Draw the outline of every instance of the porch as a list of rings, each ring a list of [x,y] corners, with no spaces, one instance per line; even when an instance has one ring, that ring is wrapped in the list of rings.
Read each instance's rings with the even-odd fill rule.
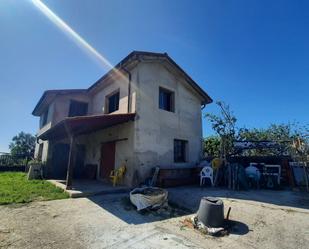
[[[127,113],[123,114],[114,114],[89,116],[71,117],[66,118],[39,136],[38,138],[42,140],[47,140],[52,142],[51,165],[57,174],[53,175],[53,179],[59,180],[51,180],[55,185],[67,190],[71,197],[76,197],[92,195],[103,193],[113,188],[111,185],[95,180],[99,178],[109,181],[110,172],[115,169],[116,165],[120,165],[118,156],[116,159],[116,143],[128,140],[128,130],[120,129],[118,125],[124,125],[128,122],[134,120],[135,113]],[[88,154],[92,155],[92,159],[85,160],[85,151],[88,150]],[[104,133],[104,137],[97,136],[97,132]],[[113,136],[108,129],[115,129]],[[119,150],[119,154],[124,155],[123,151]],[[85,167],[90,169],[85,171]],[[127,148],[129,146],[121,146]]]
[[[86,180],[82,179],[74,180],[70,189],[67,189],[66,184],[66,180],[60,180],[52,179],[48,181],[57,187],[61,188],[62,189],[67,193],[68,193],[71,198],[87,197],[92,196],[104,194],[124,193],[130,191],[130,188],[129,188],[125,186],[115,186],[115,187],[110,183],[97,180]]]

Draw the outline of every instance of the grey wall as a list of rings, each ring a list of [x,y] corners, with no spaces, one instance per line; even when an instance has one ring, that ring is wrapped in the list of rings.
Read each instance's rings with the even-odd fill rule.
[[[137,156],[137,163],[141,173],[145,178],[151,168],[157,165],[162,166],[173,166],[177,167],[192,166],[199,161],[201,154],[202,125],[201,116],[201,100],[182,79],[176,72],[172,72],[170,68],[161,63],[155,62],[145,62],[139,64],[135,81],[137,94],[136,101],[138,118],[135,122],[135,152]],[[172,91],[175,93],[175,112],[170,112],[159,109],[159,87],[163,87]],[[182,139],[188,141],[188,150],[187,157],[188,159],[186,163],[174,163],[173,147],[174,143],[174,139]]]
[[[116,159],[115,166],[116,168],[125,163],[128,169],[125,181],[126,185],[133,185],[135,172],[138,171],[139,181],[144,180],[149,174],[151,168],[157,166],[176,167],[193,166],[198,162],[201,156],[202,146],[202,139],[201,100],[200,96],[195,92],[178,72],[166,62],[155,60],[141,61],[131,71],[132,77],[131,100],[131,112],[137,112],[135,121],[120,125],[87,135],[82,136],[78,138],[78,142],[86,145],[86,158],[85,163],[97,164],[99,167],[101,154],[101,143],[117,139],[129,138],[125,141],[116,142]],[[70,99],[85,101],[89,103],[88,114],[97,114],[104,113],[105,96],[120,88],[120,102],[119,109],[116,113],[126,113],[128,102],[128,82],[127,78],[117,78],[109,82],[105,82],[92,90],[88,96],[79,94],[57,96],[53,103],[52,117],[48,125],[54,125],[68,115]],[[175,112],[170,112],[159,109],[159,87],[163,87],[172,91],[175,93]],[[174,139],[182,139],[188,141],[187,162],[183,163],[174,163]],[[45,141],[44,154],[46,160],[48,153],[48,145]],[[44,127],[40,132],[44,131]]]

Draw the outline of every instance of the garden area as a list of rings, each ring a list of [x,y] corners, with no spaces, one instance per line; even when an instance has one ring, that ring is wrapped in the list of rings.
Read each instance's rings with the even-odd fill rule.
[[[27,180],[27,174],[20,172],[0,172],[0,205],[16,203],[26,203],[34,201],[40,201],[60,199],[68,198],[68,195],[61,189],[56,187],[52,184],[44,180]]]

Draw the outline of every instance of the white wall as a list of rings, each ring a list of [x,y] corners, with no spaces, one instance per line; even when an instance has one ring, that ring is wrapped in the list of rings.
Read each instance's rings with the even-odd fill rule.
[[[49,108],[48,112],[47,123],[42,127],[41,127],[37,133],[37,137],[38,136],[43,133],[62,120],[66,117],[68,116],[70,104],[70,100],[73,100],[85,102],[89,103],[89,98],[87,95],[78,93],[71,93],[73,94],[59,95],[55,97],[55,98],[48,107]],[[42,157],[42,162],[46,162],[48,158],[49,148],[49,142],[40,140],[36,143],[34,157],[38,159],[39,146],[42,142],[43,144]],[[41,115],[40,119],[40,123],[41,123],[42,117]],[[89,105],[88,107],[88,112],[89,110]]]
[[[134,185],[134,180],[135,172],[138,171],[139,178],[139,182],[149,176],[150,169],[156,166],[170,166],[174,167],[193,166],[200,160],[202,148],[202,131],[201,100],[199,96],[172,67],[163,62],[153,61],[141,61],[135,68],[131,70],[132,77],[131,88],[131,112],[137,112],[135,121],[113,127],[78,138],[78,142],[86,145],[86,156],[85,163],[100,165],[101,151],[101,143],[117,139],[129,138],[125,141],[120,141],[116,143],[116,159],[115,166],[116,168],[125,162],[128,170],[125,181],[126,185]],[[128,78],[121,78],[111,83],[103,84],[90,92],[89,96],[76,94],[56,97],[53,112],[53,124],[55,124],[68,115],[70,99],[89,102],[88,111],[88,115],[104,113],[105,101],[106,96],[118,89],[120,90],[120,99],[119,110],[114,113],[127,113],[128,87]],[[175,112],[170,112],[159,109],[159,87],[163,87],[174,92],[175,96]],[[182,139],[188,141],[187,148],[187,161],[184,163],[174,163],[174,139]]]
[[[132,185],[132,180],[134,173],[135,158],[134,151],[134,122],[128,122],[123,124],[122,124],[109,128],[87,135],[83,135],[77,139],[77,143],[84,144],[86,145],[86,151],[85,164],[96,164],[100,169],[101,151],[101,144],[105,142],[114,141],[116,140],[127,139],[122,141],[116,141],[115,160],[115,168],[118,168],[125,163],[127,170],[125,177],[125,184]],[[99,177],[99,170],[97,174]]]
[[[119,106],[119,110],[114,112],[113,113],[113,114],[120,113],[127,113],[128,93],[128,81],[126,77],[122,78],[118,77],[118,78],[111,82],[106,84],[102,84],[102,87],[94,91],[95,92],[91,94],[91,114],[100,114],[105,113],[104,107],[105,109],[106,96],[119,90],[120,92]]]
[[[85,94],[75,93],[71,93],[73,94],[60,95],[56,96],[54,101],[55,105],[53,118],[52,125],[54,125],[56,124],[65,118],[68,117],[70,105],[70,101],[72,100],[84,102],[88,103],[88,114],[90,109],[89,104],[90,101],[88,96]]]
[[[155,62],[145,62],[138,65],[138,72],[136,85],[137,93],[137,113],[139,118],[135,122],[135,149],[137,157],[136,163],[139,167],[142,175],[145,177],[149,172],[150,168],[157,166],[193,166],[199,161],[201,154],[202,125],[201,114],[201,101],[189,86],[179,77],[167,70],[162,64]],[[159,87],[163,87],[172,91],[175,93],[175,112],[170,112],[159,109]],[[174,139],[182,139],[188,141],[188,157],[186,163],[174,163]]]
[[[48,112],[47,121],[45,125],[41,127],[43,117],[43,113],[40,117],[40,123],[39,125],[40,127],[37,133],[37,137],[38,136],[46,131],[51,128],[51,127],[53,123],[53,119],[55,108],[55,103],[53,102],[46,108],[48,108]],[[44,162],[48,161],[47,160],[48,154],[48,145],[49,145],[48,141],[46,141],[38,140],[35,147],[34,158],[39,159],[40,159]],[[40,144],[43,144],[42,154],[42,158],[38,158]]]

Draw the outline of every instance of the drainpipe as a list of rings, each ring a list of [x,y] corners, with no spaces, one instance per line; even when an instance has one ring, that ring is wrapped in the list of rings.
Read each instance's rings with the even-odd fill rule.
[[[131,78],[132,78],[131,74],[126,68],[121,66],[121,70],[122,68],[124,72],[125,71],[128,75],[128,81],[129,79],[128,86],[128,102],[127,113],[130,113],[131,105]]]

